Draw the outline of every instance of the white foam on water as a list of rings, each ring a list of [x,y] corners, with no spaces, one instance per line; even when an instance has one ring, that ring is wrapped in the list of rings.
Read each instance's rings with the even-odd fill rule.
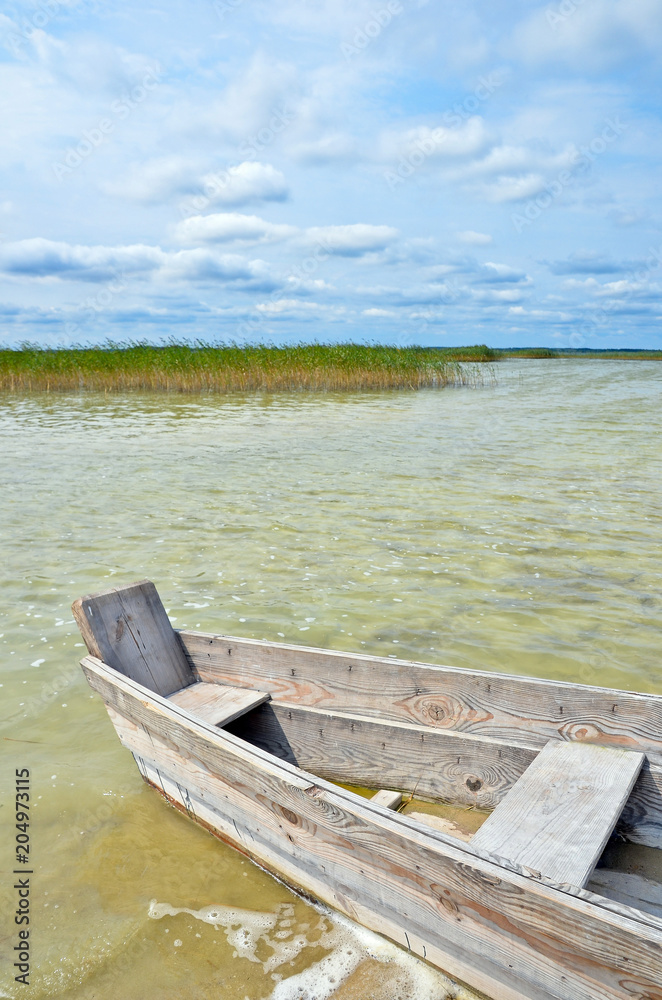
[[[476,995],[382,937],[319,905],[314,906],[321,918],[313,926],[314,933],[312,940],[304,933],[295,933],[294,907],[287,903],[279,904],[274,912],[255,911],[220,905],[204,907],[199,910],[173,907],[169,904],[152,901],[147,914],[153,919],[185,913],[218,929],[222,927],[235,956],[261,964],[265,974],[269,975],[276,984],[268,1000],[330,1000],[336,991],[364,961],[372,960],[389,966],[389,987],[397,992],[397,1000],[475,1000]],[[299,973],[287,976],[283,968],[294,961],[306,948],[323,949],[329,953]],[[265,944],[272,951],[266,959],[258,958],[258,948],[264,953]],[[301,931],[310,930],[310,924],[299,925]]]

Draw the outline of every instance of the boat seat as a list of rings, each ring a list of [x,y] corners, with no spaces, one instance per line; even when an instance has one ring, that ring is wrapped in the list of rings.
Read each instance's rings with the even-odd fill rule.
[[[168,700],[208,723],[222,727],[270,699],[269,693],[247,688],[240,688],[202,681],[183,688],[169,695]]]
[[[473,837],[472,846],[536,871],[555,882],[581,887],[587,883],[625,805],[644,761],[644,755],[637,752],[577,742],[549,741]]]

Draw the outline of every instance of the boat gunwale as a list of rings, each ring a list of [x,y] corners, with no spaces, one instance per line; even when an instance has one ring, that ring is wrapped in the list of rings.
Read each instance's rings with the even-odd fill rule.
[[[396,665],[401,668],[421,668],[442,674],[454,674],[478,680],[492,677],[525,685],[532,684],[553,689],[565,689],[572,688],[601,695],[621,695],[659,703],[662,710],[662,694],[648,693],[616,688],[585,684],[581,682],[558,680],[525,674],[516,674],[451,666],[393,657],[382,657],[355,651],[347,651],[272,641],[232,635],[181,628],[173,628],[174,632],[180,639],[193,668],[197,673],[198,667],[188,651],[184,641],[187,637],[238,643],[245,645],[253,645],[259,649],[273,648],[285,651],[314,654],[342,658],[350,657],[362,661],[367,665],[380,664]]]

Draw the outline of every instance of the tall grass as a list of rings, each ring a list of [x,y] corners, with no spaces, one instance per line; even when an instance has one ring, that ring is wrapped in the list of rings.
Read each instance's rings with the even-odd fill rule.
[[[476,385],[482,381],[480,362],[491,361],[495,354],[485,346],[445,349],[362,345],[349,343],[340,345],[304,344],[286,347],[186,345],[171,343],[164,346],[137,344],[107,344],[102,347],[76,347],[69,349],[45,349],[28,344],[17,350],[0,350],[0,391],[58,391],[95,390],[100,391],[159,390],[183,392],[208,392],[301,390],[316,391],[374,389],[415,389],[453,385]]]

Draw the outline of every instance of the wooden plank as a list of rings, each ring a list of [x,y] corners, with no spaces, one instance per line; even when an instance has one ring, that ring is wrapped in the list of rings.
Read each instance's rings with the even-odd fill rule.
[[[178,634],[201,679],[270,691],[273,699],[306,706],[487,735],[508,743],[542,746],[550,739],[585,742],[644,751],[652,763],[662,764],[662,697],[534,678],[428,665],[405,661],[201,633],[183,631]]]
[[[452,962],[464,962],[472,986],[491,982],[490,994],[499,1000],[525,997],[531,1000],[631,1000],[634,995],[657,998],[662,977],[662,920],[580,890],[557,887],[515,871],[401,815],[395,815],[250,746],[226,731],[193,720],[174,706],[88,656],[82,663],[90,684],[126,722],[125,744],[164,773],[191,793],[191,814],[197,817],[198,800],[219,814],[219,831],[256,858],[284,873],[294,871],[293,881],[328,899],[338,908],[386,935],[397,917],[401,938],[427,943],[450,960],[444,966],[453,974]]]
[[[169,620],[154,584],[146,579],[125,587],[111,589],[77,599],[71,608],[89,652],[123,674],[130,677],[156,693],[166,696],[192,683],[195,679],[192,669]]]
[[[402,802],[403,796],[401,792],[394,791],[386,789],[380,789],[371,796],[371,801],[376,804],[391,810],[396,810]]]
[[[386,774],[396,789],[415,793],[418,797],[443,800],[484,809],[495,809],[536,756],[540,747],[514,745],[488,736],[361,716],[272,701],[229,726],[230,731],[264,750],[329,780],[371,787],[382,787]],[[651,847],[662,848],[662,768],[645,762],[616,830],[624,839]]]
[[[502,802],[491,814],[473,837],[471,843],[483,851],[502,856],[541,873],[554,881],[582,887],[586,884],[608,840],[642,766],[643,755],[635,752],[575,743],[550,742],[542,750]]]
[[[229,731],[266,751],[329,780],[376,788],[383,787],[386,780],[396,790],[415,791],[418,797],[443,800],[484,809],[494,809],[540,752],[534,747],[512,747],[486,737],[398,722],[387,722],[355,714],[335,713],[272,701],[250,715],[231,724]],[[659,818],[662,824],[662,801]]]
[[[603,868],[599,868],[593,872],[587,887],[591,891],[630,906],[635,907],[662,919],[662,884],[633,873],[628,873]]]
[[[213,725],[224,726],[270,699],[270,694],[243,688],[230,687],[204,682],[197,682],[168,696],[168,700],[194,715]]]

